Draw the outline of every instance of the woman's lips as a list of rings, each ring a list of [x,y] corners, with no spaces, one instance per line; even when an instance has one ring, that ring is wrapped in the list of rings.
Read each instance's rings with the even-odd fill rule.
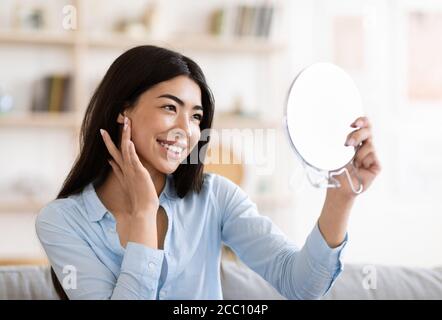
[[[187,147],[187,142],[185,140],[177,141],[171,141],[163,139],[157,139],[158,142],[163,143],[168,145],[172,145],[178,147],[182,149],[186,149]]]

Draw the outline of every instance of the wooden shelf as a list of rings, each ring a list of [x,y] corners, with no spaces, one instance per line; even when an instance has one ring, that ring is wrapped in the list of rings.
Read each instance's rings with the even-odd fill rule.
[[[1,257],[0,260],[0,266],[22,266],[26,265],[33,266],[45,266],[49,265],[49,262],[46,256],[36,256],[24,257],[20,256],[18,257]]]
[[[76,40],[73,33],[48,32],[40,31],[8,31],[2,30],[0,33],[0,44],[18,44],[47,45],[62,45],[67,46],[74,45]]]
[[[284,50],[285,46],[283,43],[280,43],[266,39],[254,38],[221,38],[205,35],[200,35],[192,37],[179,39],[169,42],[177,48],[182,49],[217,52],[226,53],[230,52],[235,53],[256,53],[254,54],[262,53],[266,54]]]
[[[114,34],[89,36],[80,34],[77,32],[68,32],[62,33],[58,32],[36,31],[6,31],[0,31],[0,44],[46,45],[61,45],[68,46],[81,45],[93,48],[109,48],[124,49],[136,46],[149,44],[161,46],[173,49],[195,50],[202,51],[218,52],[270,53],[286,49],[286,44],[266,39],[254,38],[220,38],[204,34],[177,38],[173,38],[163,41],[148,36],[144,37],[132,37],[122,34]]]
[[[25,200],[21,201],[0,201],[0,214],[3,213],[33,213],[37,214],[49,201],[45,202],[41,201],[34,201]]]
[[[41,112],[43,113],[32,113],[20,115],[18,114],[9,114],[11,115],[0,114],[0,128],[9,127],[31,127],[60,128],[70,128],[74,129],[79,128],[80,122],[76,115],[72,113],[53,113],[55,114]]]

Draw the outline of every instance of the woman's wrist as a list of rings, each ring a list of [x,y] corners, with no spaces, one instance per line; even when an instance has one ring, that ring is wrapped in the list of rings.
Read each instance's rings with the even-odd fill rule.
[[[345,238],[349,216],[355,197],[342,196],[342,194],[336,192],[332,189],[328,189],[327,194],[321,214],[318,220],[318,226],[321,233],[328,245],[332,248],[338,247],[342,243]]]
[[[340,203],[343,205],[350,206],[350,208],[353,204],[357,196],[358,195],[353,192],[346,192],[342,190],[339,190],[342,188],[328,188],[327,191],[326,196],[326,200],[328,197],[331,201]]]
[[[140,221],[145,219],[150,220],[148,219],[155,218],[156,220],[157,211],[158,213],[159,206],[155,205],[153,205],[149,207],[141,210],[136,210],[132,211],[130,215],[131,219],[138,220]]]
[[[146,245],[147,246],[156,249],[158,248],[157,231],[156,215],[150,214],[139,214],[131,217],[130,224],[129,241]]]

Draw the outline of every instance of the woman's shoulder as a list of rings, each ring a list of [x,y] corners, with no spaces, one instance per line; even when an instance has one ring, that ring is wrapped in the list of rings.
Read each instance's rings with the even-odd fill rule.
[[[61,227],[65,225],[70,225],[69,221],[76,217],[77,219],[83,215],[83,211],[81,207],[80,199],[80,195],[73,195],[66,198],[61,198],[52,200],[39,210],[36,220],[36,225],[37,231],[41,226],[46,225],[57,226]]]
[[[245,194],[242,188],[229,179],[221,175],[214,173],[205,173],[205,177],[204,182],[205,187],[216,199],[224,201],[229,199],[239,194]]]

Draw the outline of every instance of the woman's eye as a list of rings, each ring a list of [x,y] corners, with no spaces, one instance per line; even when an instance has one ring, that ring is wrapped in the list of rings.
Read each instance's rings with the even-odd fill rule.
[[[166,109],[172,111],[176,111],[176,107],[173,105],[167,105],[163,107]]]
[[[200,121],[202,120],[202,115],[200,114],[196,114],[194,115],[195,119],[196,119]]]

